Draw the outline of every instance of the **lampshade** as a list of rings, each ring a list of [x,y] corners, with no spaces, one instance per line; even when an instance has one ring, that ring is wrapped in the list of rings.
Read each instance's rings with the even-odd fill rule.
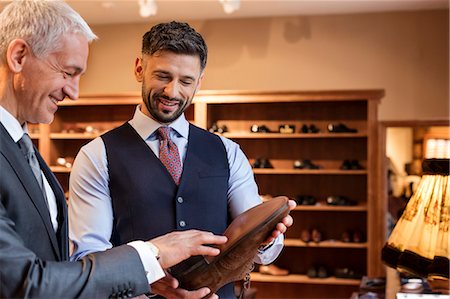
[[[416,191],[409,200],[404,212],[395,226],[386,244],[382,250],[382,259],[387,265],[400,271],[427,278],[431,286],[436,285],[439,290],[448,291],[450,253],[449,248],[449,220],[450,206],[449,159],[425,159],[422,164],[423,174]]]

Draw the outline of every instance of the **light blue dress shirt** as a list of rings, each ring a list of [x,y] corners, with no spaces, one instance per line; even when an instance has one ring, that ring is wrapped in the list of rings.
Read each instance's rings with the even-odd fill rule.
[[[81,148],[74,162],[70,177],[69,223],[72,252],[71,259],[75,260],[92,252],[101,251],[111,248],[110,238],[112,233],[113,215],[110,193],[108,167],[105,147],[102,139],[98,137]],[[230,173],[227,196],[229,210],[233,220],[240,214],[250,208],[261,203],[251,166],[238,144],[226,138],[220,137],[227,151]],[[156,130],[162,125],[141,112],[138,106],[133,117],[129,122],[154,153],[159,158],[159,141],[156,135]],[[189,123],[183,114],[171,124],[171,138],[178,148],[182,162],[185,160],[189,131]],[[283,245],[283,237],[281,234],[272,246],[256,257],[255,262],[265,264],[272,262],[280,253]]]

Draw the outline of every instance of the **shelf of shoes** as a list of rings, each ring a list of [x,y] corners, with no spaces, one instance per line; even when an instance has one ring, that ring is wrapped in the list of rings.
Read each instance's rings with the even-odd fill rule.
[[[323,204],[319,202],[320,203],[318,203],[314,205],[297,205],[297,207],[293,210],[298,211],[312,211],[323,212],[327,211],[334,212],[334,211],[339,212],[356,212],[360,211],[362,212],[367,211],[367,205],[364,203],[359,203],[358,205],[354,206],[340,206],[328,205],[324,203]]]
[[[255,272],[251,272],[251,281],[256,282],[279,283],[292,283],[313,284],[336,285],[353,285],[357,286],[361,283],[359,279],[345,279],[333,277],[319,278],[311,278],[306,275],[295,274],[291,274],[283,276],[266,275]]]
[[[227,132],[225,133],[216,133],[218,134],[231,139],[283,139],[300,139],[305,138],[309,139],[316,138],[363,138],[367,137],[367,133],[361,133],[363,132],[355,133],[342,133],[338,134],[334,133],[282,133],[275,132],[269,133],[260,133],[238,132]],[[227,123],[226,121],[222,121],[222,123]]]
[[[318,242],[305,242],[301,240],[297,239],[285,239],[284,244],[289,247],[311,247],[334,248],[359,248],[363,249],[367,248],[367,243],[365,242],[355,243],[357,242],[345,242],[334,240],[326,240]]]
[[[367,169],[341,169],[342,161],[324,160],[314,160],[313,163],[317,165],[321,168],[315,169],[297,169],[293,167],[295,160],[270,159],[270,162],[273,168],[254,168],[253,170],[255,174],[283,174],[308,175],[312,174],[321,175],[367,175]],[[249,159],[250,164],[254,163],[256,159]],[[366,164],[363,161],[362,164]]]

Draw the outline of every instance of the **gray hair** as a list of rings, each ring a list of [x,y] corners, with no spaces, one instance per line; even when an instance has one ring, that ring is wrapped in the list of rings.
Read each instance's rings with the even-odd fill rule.
[[[67,4],[61,1],[53,0],[15,0],[4,8],[0,15],[0,52],[1,60],[5,60],[5,54],[9,44],[12,40],[20,38],[25,40],[31,48],[34,54],[38,57],[44,57],[51,53],[58,51],[61,46],[61,40],[65,34],[81,34],[90,42],[97,38],[83,18]]]

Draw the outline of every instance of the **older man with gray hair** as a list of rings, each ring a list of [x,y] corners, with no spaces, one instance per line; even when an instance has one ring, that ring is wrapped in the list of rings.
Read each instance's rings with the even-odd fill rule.
[[[89,45],[96,37],[84,20],[63,1],[43,1],[29,0],[11,2],[0,14],[0,240],[0,298],[123,298],[136,296],[151,291],[148,285],[165,276],[164,269],[176,264],[192,255],[217,255],[219,250],[202,244],[222,244],[226,241],[225,237],[195,230],[171,233],[146,241],[133,241],[101,253],[88,255],[77,262],[69,262],[67,209],[63,192],[56,179],[35,148],[28,135],[27,123],[51,123],[58,108],[58,103],[67,97],[72,100],[78,99],[80,77],[86,70]],[[200,298],[211,292],[206,287],[189,293],[190,298]]]

